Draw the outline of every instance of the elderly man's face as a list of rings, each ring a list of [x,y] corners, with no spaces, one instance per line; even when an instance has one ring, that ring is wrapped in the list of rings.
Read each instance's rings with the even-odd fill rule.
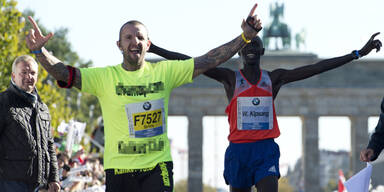
[[[15,70],[12,74],[12,78],[15,84],[21,89],[29,93],[31,93],[33,90],[37,81],[38,73],[38,64],[32,61],[22,61],[18,63],[17,62]]]

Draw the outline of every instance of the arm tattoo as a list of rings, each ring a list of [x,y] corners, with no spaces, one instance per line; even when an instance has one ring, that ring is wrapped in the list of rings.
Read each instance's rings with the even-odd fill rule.
[[[57,58],[49,53],[44,47],[42,50],[43,52],[39,54],[35,54],[38,60],[47,72],[51,75],[57,80],[67,82],[68,80],[69,73],[65,64]],[[80,89],[81,89],[81,79],[80,70],[76,68],[76,75],[74,83],[74,86]]]
[[[75,77],[73,86],[79,89],[80,91],[82,87],[81,80],[82,82],[81,77],[81,73],[79,68],[75,68],[76,72],[76,76]]]
[[[206,54],[201,56],[194,59],[195,64],[194,65],[194,72],[193,77],[195,77],[203,73],[208,70],[217,66],[223,63],[229,59],[239,51],[246,44],[241,37],[242,36],[238,36],[238,37],[227,43],[210,51]]]

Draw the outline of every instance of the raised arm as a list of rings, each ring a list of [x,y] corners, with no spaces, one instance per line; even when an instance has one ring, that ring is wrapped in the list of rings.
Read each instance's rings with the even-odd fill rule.
[[[241,27],[243,31],[243,34],[237,37],[231,41],[221,46],[216,48],[201,56],[194,58],[195,63],[193,77],[195,77],[205,72],[210,69],[215,67],[223,63],[229,59],[241,49],[245,44],[250,42],[249,40],[256,36],[261,29],[261,22],[254,13],[257,6],[257,4],[255,4],[248,16],[247,21],[243,20]]]
[[[231,82],[229,78],[233,76],[235,74],[232,70],[224,68],[216,67],[209,70],[205,72],[204,71],[204,75],[217,81],[222,83],[225,86]],[[189,56],[181,53],[170,51],[166,49],[157,46],[153,43],[151,43],[149,51],[150,52],[160,56],[166,59],[173,60],[184,60],[193,58]]]
[[[61,61],[50,53],[44,47],[48,40],[53,37],[53,33],[49,33],[48,35],[44,36],[36,23],[33,18],[29,16],[28,18],[31,23],[33,27],[30,31],[26,38],[26,42],[28,47],[31,51],[31,52],[35,54],[38,60],[49,74],[53,76],[56,80],[65,84],[71,81],[70,78],[73,80],[73,84],[76,88],[81,89],[81,76],[79,68],[74,68],[73,72]]]
[[[339,57],[323,60],[319,62],[314,64],[301,67],[290,70],[281,69],[277,69],[271,72],[271,78],[273,83],[280,86],[287,83],[300,80],[305,79],[326,71],[336,68],[345,64],[353,60],[364,56],[370,53],[375,48],[377,53],[381,49],[382,43],[374,37],[380,33],[374,33],[368,41],[363,48],[358,51],[353,51],[352,53]]]

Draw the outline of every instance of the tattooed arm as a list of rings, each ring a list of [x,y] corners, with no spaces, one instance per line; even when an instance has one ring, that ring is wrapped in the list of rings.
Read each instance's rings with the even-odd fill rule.
[[[35,54],[38,60],[47,72],[51,75],[58,81],[66,82],[67,83],[69,76],[69,71],[64,63],[57,58],[51,54],[43,47],[41,48],[42,52],[43,53]],[[75,73],[73,85],[74,86],[80,90],[81,90],[81,74],[79,69],[75,68],[76,72]]]
[[[215,67],[231,58],[234,55],[246,44],[244,40],[243,40],[241,36],[238,36],[238,37],[231,41],[219,47],[208,52],[207,54],[194,58],[194,70],[193,77],[195,77],[205,72],[210,69]]]
[[[238,36],[238,37],[227,43],[210,51],[204,55],[194,58],[194,69],[193,78],[205,72],[210,69],[215,67],[221,64],[229,59],[239,51],[246,43],[242,36]],[[247,18],[247,22],[243,20],[241,27],[242,27],[245,38],[249,40],[256,36],[261,29],[261,23],[260,21],[254,13],[254,12],[258,4],[255,4]]]
[[[206,54],[202,56],[195,58],[195,65],[193,78],[202,73],[203,73],[207,76],[216,80],[220,82],[227,78],[222,77],[218,74],[222,70],[217,70],[216,66],[228,60],[229,59],[242,48],[245,44],[244,40],[240,36],[230,42],[210,51]],[[170,60],[183,60],[190,59],[191,57],[180,53],[174,52],[169,51],[151,44],[150,51],[151,52]]]
[[[39,28],[37,24],[32,17],[28,17],[33,27],[26,38],[26,42],[29,49],[33,52],[37,52],[35,54],[38,60],[49,74],[53,76],[56,80],[60,81],[67,82],[70,74],[65,64],[57,58],[48,52],[44,47],[45,43],[53,36],[53,33],[49,33],[48,35],[44,36]],[[73,86],[81,90],[81,76],[79,68],[75,68],[75,72],[76,74],[74,78]]]

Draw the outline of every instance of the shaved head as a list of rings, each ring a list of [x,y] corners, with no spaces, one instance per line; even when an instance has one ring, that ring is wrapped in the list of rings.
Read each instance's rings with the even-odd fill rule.
[[[148,31],[146,27],[142,22],[135,20],[131,20],[127,22],[122,25],[119,32],[119,42],[121,39],[121,34],[123,29],[128,25],[139,25],[143,26],[146,30],[147,34],[147,39],[148,37]]]

